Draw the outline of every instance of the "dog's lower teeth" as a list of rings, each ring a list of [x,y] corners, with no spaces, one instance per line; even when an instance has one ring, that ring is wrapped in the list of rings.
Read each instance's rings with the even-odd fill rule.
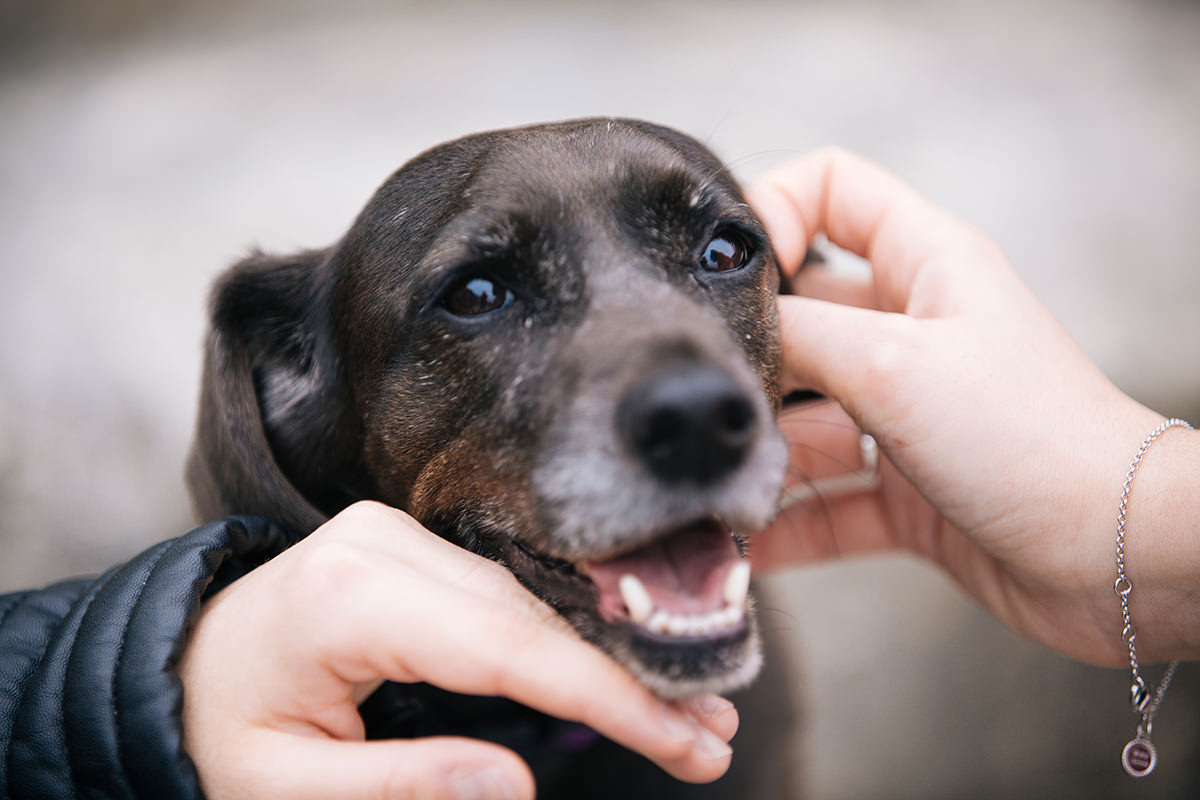
[[[654,633],[676,637],[709,635],[734,627],[744,616],[749,582],[750,566],[745,562],[738,562],[730,571],[723,588],[724,599],[726,604],[722,609],[704,614],[692,615],[674,614],[662,609],[655,609],[653,600],[642,582],[635,574],[625,574],[619,579],[618,587],[632,622]]]
[[[699,615],[689,616],[672,614],[661,609],[656,610],[644,621],[634,620],[653,633],[677,637],[710,635],[734,627],[744,616],[744,608],[727,606],[721,610]]]

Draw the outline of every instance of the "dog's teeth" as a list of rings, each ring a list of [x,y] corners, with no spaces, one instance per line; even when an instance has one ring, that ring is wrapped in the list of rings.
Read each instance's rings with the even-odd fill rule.
[[[659,634],[680,637],[690,636],[692,637],[705,636],[735,627],[745,616],[745,606],[726,605],[723,609],[699,615],[676,615],[661,609],[654,610],[645,621],[637,621],[646,629]]]
[[[749,587],[750,575],[750,564],[744,560],[735,564],[730,570],[725,581],[723,595],[726,602],[729,606],[739,610],[744,608]]]
[[[742,603],[738,604],[727,604],[721,610],[695,615],[674,614],[662,609],[654,609],[641,618],[642,607],[639,592],[645,592],[644,586],[633,576],[623,576],[620,587],[633,620],[644,628],[655,633],[677,637],[697,637],[710,635],[733,628],[745,617],[745,589],[741,590]],[[748,579],[747,570],[736,570],[744,575],[737,579],[743,587]]]
[[[654,609],[653,602],[651,597],[639,578],[631,574],[624,574],[619,581],[619,589],[630,615],[631,619],[636,623],[641,623],[649,619]]]
[[[732,627],[740,621],[744,614],[744,609],[733,606],[727,606],[721,613],[723,627]]]

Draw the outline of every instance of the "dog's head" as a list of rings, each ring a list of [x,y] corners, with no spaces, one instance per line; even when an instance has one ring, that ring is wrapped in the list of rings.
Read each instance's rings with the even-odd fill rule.
[[[733,689],[754,677],[760,661],[741,534],[766,526],[774,514],[787,458],[774,418],[778,397],[777,270],[765,234],[722,165],[701,144],[668,129],[636,121],[595,119],[474,135],[433,149],[404,166],[382,186],[338,245],[288,258],[255,255],[235,266],[216,286],[197,437],[188,474],[200,514],[256,513],[308,530],[355,499],[374,498],[405,509],[433,531],[510,568],[521,581],[663,696]]]

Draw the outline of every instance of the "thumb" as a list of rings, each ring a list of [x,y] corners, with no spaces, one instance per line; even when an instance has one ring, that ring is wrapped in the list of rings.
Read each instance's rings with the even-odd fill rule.
[[[365,800],[422,798],[432,800],[532,800],[536,791],[530,768],[513,752],[500,746],[466,738],[446,737],[360,742],[270,733],[271,745],[255,752],[253,771],[262,794],[246,791],[246,781],[238,781],[236,796],[288,797],[292,800]]]
[[[807,297],[779,296],[778,301],[782,342],[782,391],[786,393],[807,388],[836,399],[861,427],[877,414],[868,413],[887,401],[904,375],[912,353],[916,321],[904,315],[845,305]]]

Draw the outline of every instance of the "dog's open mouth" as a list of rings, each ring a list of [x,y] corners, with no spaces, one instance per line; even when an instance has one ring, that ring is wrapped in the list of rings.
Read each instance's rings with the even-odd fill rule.
[[[538,553],[511,537],[514,573],[571,620],[582,634],[626,665],[640,680],[663,697],[674,698],[705,692],[726,692],[745,686],[757,673],[762,661],[749,587],[751,566],[744,554],[745,539],[714,515],[663,529],[648,542],[644,536],[627,549],[568,560]]]
[[[744,633],[750,565],[742,557],[734,535],[720,520],[710,518],[684,525],[635,550],[608,559],[582,562],[578,567],[594,584],[597,597],[597,612],[609,624],[631,623],[637,636],[661,644],[693,645],[714,642]]]
[[[558,587],[570,586],[576,603],[589,607],[602,624],[627,631],[631,637],[655,648],[718,645],[746,637],[748,624],[750,565],[744,556],[744,539],[717,518],[711,516],[666,530],[651,541],[615,555],[570,561],[541,554],[516,539],[509,540],[528,561],[540,565],[543,575],[559,575]]]

